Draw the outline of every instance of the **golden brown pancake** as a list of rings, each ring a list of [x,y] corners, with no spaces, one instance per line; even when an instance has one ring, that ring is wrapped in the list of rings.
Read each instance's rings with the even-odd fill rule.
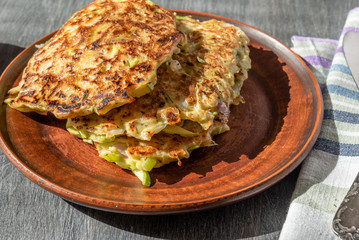
[[[166,164],[173,162],[177,162],[181,166],[181,159],[188,158],[193,150],[202,147],[206,147],[215,145],[212,136],[229,130],[228,124],[215,120],[213,125],[208,130],[204,130],[199,124],[191,121],[186,121],[183,126],[183,128],[191,132],[197,133],[197,136],[189,137],[185,137],[174,134],[161,133],[154,135],[150,141],[144,141],[129,137],[117,137],[110,141],[94,142],[100,156],[108,161],[113,162],[125,169],[131,170],[142,182],[144,186],[149,186],[151,182],[149,172],[154,168],[158,168]]]
[[[50,111],[59,119],[87,115],[93,113],[103,115],[112,109],[134,101],[138,97],[148,93],[152,90],[157,80],[157,69],[161,64],[170,59],[178,43],[183,40],[183,34],[177,30],[173,14],[149,1],[141,0],[96,0],[73,15],[44,46],[37,50],[28,63],[18,87],[9,91],[11,96],[7,101],[11,107],[21,111]]]
[[[178,26],[187,36],[187,43],[179,46],[181,51],[173,55],[172,59],[161,66],[158,70],[158,82],[151,93],[138,99],[134,102],[115,109],[100,117],[94,114],[88,116],[69,119],[67,126],[73,130],[86,132],[90,135],[104,135],[108,138],[115,136],[125,135],[143,140],[150,140],[152,136],[162,131],[176,133],[171,126],[180,124],[182,120],[190,120],[198,123],[206,130],[213,124],[213,120],[220,111],[223,115],[223,120],[229,113],[229,106],[241,101],[240,90],[243,82],[247,77],[247,72],[250,67],[249,51],[247,45],[249,40],[239,28],[220,21],[214,20],[200,22],[188,17],[180,17],[177,21]],[[192,135],[187,133],[181,135]]]
[[[68,131],[87,142],[96,146],[100,156],[108,161],[113,162],[125,169],[131,170],[142,182],[146,186],[150,185],[150,178],[149,173],[152,168],[157,168],[174,161],[181,163],[180,159],[188,158],[193,149],[213,145],[212,136],[230,130],[227,124],[230,105],[241,102],[240,90],[250,67],[249,51],[247,45],[249,40],[239,28],[226,23],[214,20],[199,22],[190,17],[178,17],[177,27],[187,35],[187,43],[179,46],[180,52],[174,54],[171,59],[158,69],[158,82],[151,93],[138,99],[134,102],[112,110],[103,116],[92,115],[68,119],[67,126]]]

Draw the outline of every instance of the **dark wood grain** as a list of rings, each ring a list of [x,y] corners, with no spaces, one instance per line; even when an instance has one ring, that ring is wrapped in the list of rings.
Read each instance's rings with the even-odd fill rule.
[[[9,161],[2,153],[0,159],[0,239],[143,239],[156,238],[179,239],[239,239],[244,238],[265,239],[277,239],[285,217],[298,172],[297,170],[280,182],[259,195],[232,205],[204,212],[170,216],[131,216],[120,214],[107,213],[71,204],[37,186],[22,175]],[[195,1],[185,0],[163,0],[155,2],[167,8],[182,9],[213,13],[241,21],[259,28],[275,37],[286,44],[290,45],[290,36],[295,35],[303,35],[328,38],[338,38],[345,21],[348,10],[358,5],[358,1],[314,0],[285,0],[281,1],[241,0],[199,0]],[[27,46],[36,40],[61,26],[72,13],[91,1],[73,0],[66,1],[36,0],[1,0],[0,5],[0,52],[17,52],[22,48]],[[1,54],[1,63],[6,62],[13,58],[13,54]]]

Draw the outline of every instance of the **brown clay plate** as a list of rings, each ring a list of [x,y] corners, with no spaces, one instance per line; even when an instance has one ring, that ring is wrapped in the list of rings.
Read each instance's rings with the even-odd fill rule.
[[[279,41],[257,29],[234,20],[203,13],[175,10],[184,16],[189,14],[201,20],[216,18],[238,25],[246,32],[251,41],[250,45],[252,68],[242,90],[246,103],[232,108],[230,121],[231,131],[216,137],[217,146],[195,150],[189,159],[183,161],[182,168],[175,163],[151,171],[152,186],[148,188],[142,186],[135,176],[111,163],[99,158],[94,148],[71,135],[65,129],[65,121],[33,113],[22,113],[9,108],[5,104],[1,104],[0,119],[1,125],[0,146],[11,162],[27,177],[42,187],[70,201],[97,209],[132,214],[162,214],[186,212],[207,209],[232,203],[257,194],[282,179],[301,163],[312,147],[319,133],[323,111],[321,94],[314,78],[303,61]],[[24,50],[5,70],[0,80],[0,102],[3,102],[7,92],[18,78],[30,57],[34,53],[36,44],[46,41],[53,34],[49,34]]]

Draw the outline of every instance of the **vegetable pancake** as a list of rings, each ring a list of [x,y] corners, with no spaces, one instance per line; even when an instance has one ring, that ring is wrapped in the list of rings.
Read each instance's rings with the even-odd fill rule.
[[[74,135],[95,146],[100,156],[110,162],[114,162],[122,168],[131,170],[142,182],[146,187],[151,184],[149,173],[153,168],[157,168],[174,161],[181,163],[180,159],[187,158],[195,148],[215,145],[211,136],[230,130],[227,124],[229,113],[229,105],[241,102],[240,90],[250,67],[249,51],[247,45],[249,40],[240,29],[232,25],[215,20],[200,22],[188,17],[177,16],[177,27],[186,34],[187,43],[179,45],[180,52],[174,54],[171,59],[158,69],[158,81],[152,92],[138,99],[134,102],[112,110],[103,116],[91,115],[67,119],[67,130]]]
[[[247,37],[238,27],[216,20],[200,22],[190,17],[177,16],[177,27],[187,35],[187,43],[179,45],[180,52],[173,55],[171,60],[162,65],[158,70],[158,82],[151,93],[138,99],[134,102],[115,109],[100,117],[94,114],[87,116],[68,119],[67,127],[74,132],[80,131],[84,134],[89,135],[93,138],[100,135],[109,138],[116,136],[125,135],[142,140],[150,140],[152,136],[162,131],[188,137],[196,135],[182,129],[180,125],[182,120],[189,120],[199,123],[205,131],[210,128],[216,115],[222,113],[224,119],[228,117],[230,104],[236,104],[241,101],[240,90],[243,82],[247,77],[247,72],[250,67],[249,51],[247,45],[249,41]]]
[[[138,97],[148,93],[152,90],[157,80],[157,70],[159,66],[170,59],[178,44],[185,39],[183,33],[176,29],[175,19],[173,14],[149,1],[141,0],[97,0],[78,11],[57,31],[55,35],[40,48],[36,52],[29,61],[18,86],[9,91],[10,97],[6,101],[11,107],[21,111],[50,111],[58,118],[62,119],[95,113],[101,115],[106,113],[112,109],[134,101]]]
[[[199,124],[191,121],[185,121],[183,128],[187,131],[197,133],[197,136],[188,137],[184,137],[174,134],[161,133],[154,135],[150,141],[145,141],[125,136],[113,138],[111,140],[103,138],[96,139],[93,142],[97,149],[100,156],[110,162],[113,162],[122,168],[130,170],[140,179],[145,186],[149,186],[151,182],[149,173],[153,168],[157,168],[172,162],[177,162],[181,165],[180,159],[188,158],[192,150],[202,147],[211,146],[215,145],[212,139],[213,135],[219,134],[229,130],[228,124],[215,120],[213,125],[208,130],[204,130]]]

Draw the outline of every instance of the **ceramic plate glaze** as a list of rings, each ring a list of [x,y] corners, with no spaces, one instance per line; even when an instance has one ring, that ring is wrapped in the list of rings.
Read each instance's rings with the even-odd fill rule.
[[[72,202],[98,209],[131,214],[163,214],[196,211],[226,205],[250,197],[278,182],[298,166],[311,149],[319,133],[323,111],[321,94],[318,85],[303,61],[279,41],[257,29],[234,20],[203,13],[175,10],[182,15],[190,15],[201,20],[215,18],[240,26],[250,38],[250,56],[252,60],[252,68],[242,90],[246,103],[231,108],[231,115],[229,123],[231,130],[215,138],[217,146],[195,150],[189,159],[184,160],[181,168],[175,163],[151,171],[152,186],[148,188],[142,186],[140,181],[128,171],[122,169],[98,157],[95,148],[71,135],[65,129],[65,120],[59,120],[49,115],[41,115],[34,113],[21,113],[2,104],[0,115],[1,128],[0,145],[3,151],[12,163],[27,177],[42,187]],[[49,40],[50,34],[25,49],[9,66],[4,72],[0,81],[0,103],[4,100],[7,92],[19,78],[21,73],[27,62],[36,49],[34,45]]]

